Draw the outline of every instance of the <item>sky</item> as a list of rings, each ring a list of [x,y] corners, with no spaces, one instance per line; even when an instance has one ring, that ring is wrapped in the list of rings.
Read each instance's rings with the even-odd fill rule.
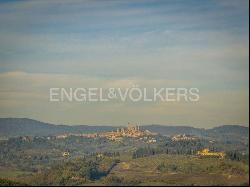
[[[18,117],[31,118],[56,124],[115,125],[125,125],[129,122],[144,125],[151,124],[174,125],[187,125],[203,128],[209,128],[221,125],[240,125],[249,126],[249,0],[241,0],[120,0],[76,0],[72,1],[64,0],[36,0],[30,1],[2,0],[0,4],[0,117]],[[55,103],[49,102],[49,87],[128,87],[135,84],[149,89],[155,87],[197,87],[200,91],[200,101],[195,103],[176,102],[172,103],[118,102],[96,103],[71,103],[65,102]]]

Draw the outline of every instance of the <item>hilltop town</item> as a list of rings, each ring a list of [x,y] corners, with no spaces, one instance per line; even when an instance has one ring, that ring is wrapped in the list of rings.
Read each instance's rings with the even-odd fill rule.
[[[126,128],[122,127],[123,128],[117,128],[117,130],[115,131],[106,132],[94,133],[86,133],[88,134],[82,133],[78,134],[74,133],[70,133],[56,136],[57,139],[64,139],[70,136],[75,136],[91,138],[96,138],[98,137],[103,138],[107,138],[107,139],[116,141],[121,140],[125,137],[133,138],[146,137],[151,136],[155,136],[158,134],[156,133],[151,132],[148,130],[147,130],[139,129],[141,128],[137,125],[135,125],[128,123],[128,125]]]

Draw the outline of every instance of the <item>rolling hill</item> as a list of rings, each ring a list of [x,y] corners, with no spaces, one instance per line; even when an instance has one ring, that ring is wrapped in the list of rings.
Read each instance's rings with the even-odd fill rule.
[[[36,120],[25,118],[0,118],[0,137],[25,136],[23,135],[31,136],[43,136],[59,134],[66,133],[87,133],[109,131],[117,129],[113,126],[99,126],[77,125],[73,126],[65,125],[56,125],[48,123],[41,122]],[[185,126],[176,126],[154,125],[148,125],[141,128],[164,135],[171,136],[177,134],[190,134],[199,136],[220,137],[224,139],[241,139],[243,138],[249,140],[249,128],[247,127],[235,125],[226,125],[217,127],[210,129],[204,129]]]
[[[13,136],[43,136],[59,134],[66,133],[77,133],[82,132],[89,133],[94,132],[109,131],[115,129],[114,127],[108,126],[93,126],[81,125],[73,126],[61,125],[57,125],[46,123],[31,119],[25,118],[0,118],[0,136],[10,137]]]

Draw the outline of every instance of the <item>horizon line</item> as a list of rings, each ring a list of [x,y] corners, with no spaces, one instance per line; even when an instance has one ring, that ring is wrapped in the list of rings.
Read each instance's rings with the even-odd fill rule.
[[[88,125],[84,124],[58,124],[50,122],[46,122],[41,120],[33,119],[35,118],[21,117],[0,117],[0,121],[2,119],[22,119],[31,120],[47,124],[57,126],[62,126],[75,127],[79,126],[100,127],[125,127],[128,125],[121,125],[115,126],[111,124],[109,125],[89,124]],[[172,125],[166,124],[167,125],[161,124],[141,124],[143,125],[134,124],[141,127],[150,126],[157,126],[174,127],[188,127],[198,129],[204,129],[206,130],[215,128],[219,127],[228,126],[236,126],[249,128],[249,123],[248,125],[236,124],[225,124],[219,125],[212,127],[208,128],[196,127],[189,125],[180,125],[176,124]]]

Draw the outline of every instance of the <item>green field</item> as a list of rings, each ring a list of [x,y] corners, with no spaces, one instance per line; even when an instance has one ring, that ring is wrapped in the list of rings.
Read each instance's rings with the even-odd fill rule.
[[[249,178],[249,166],[241,162],[227,160],[215,158],[200,158],[195,156],[173,155],[160,155],[143,158],[135,159],[128,161],[122,161],[113,169],[109,175],[101,180],[102,184],[111,185],[224,185],[244,185],[248,184]]]
[[[1,178],[9,179],[10,180],[14,180],[22,176],[24,176],[30,174],[30,172],[26,172],[10,168],[8,168],[0,167],[0,174]]]
[[[98,170],[102,172],[100,176],[91,180],[83,177],[80,172],[86,163],[80,159],[75,161],[67,160],[57,162],[57,166],[51,168],[46,172],[30,173],[4,168],[2,168],[0,174],[2,178],[11,180],[17,182],[33,185],[113,185],[183,185],[218,185],[222,186],[227,185],[245,185],[249,184],[249,168],[248,164],[238,161],[234,161],[226,159],[212,158],[206,158],[188,155],[170,155],[164,154],[134,159],[133,160],[129,154],[123,154],[122,156],[116,157],[103,157],[98,159]]]

